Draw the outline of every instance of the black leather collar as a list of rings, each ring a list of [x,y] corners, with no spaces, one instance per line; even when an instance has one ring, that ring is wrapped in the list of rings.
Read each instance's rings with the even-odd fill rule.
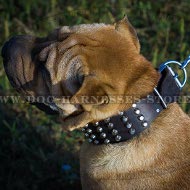
[[[180,88],[176,82],[175,77],[173,73],[169,67],[167,67],[162,71],[160,80],[158,84],[154,89],[154,91],[145,98],[140,100],[140,101],[133,104],[131,108],[125,111],[120,111],[119,114],[98,122],[94,123],[90,123],[85,126],[82,130],[87,138],[89,143],[99,144],[103,144],[116,143],[129,140],[138,135],[145,130],[150,127],[151,123],[155,120],[163,109],[166,109],[168,104],[176,101],[176,97],[178,97],[180,93]]]

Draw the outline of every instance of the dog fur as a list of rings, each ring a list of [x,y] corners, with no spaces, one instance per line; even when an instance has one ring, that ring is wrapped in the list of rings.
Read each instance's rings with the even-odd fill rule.
[[[126,17],[115,25],[96,24],[90,25],[82,25],[70,27],[66,26],[56,30],[47,37],[42,39],[34,37],[19,37],[3,50],[3,54],[6,71],[9,78],[14,87],[23,94],[36,96],[41,95],[52,95],[55,107],[59,112],[63,121],[64,129],[71,130],[83,127],[86,123],[102,120],[115,114],[119,111],[128,109],[133,102],[127,103],[122,102],[113,104],[103,100],[93,101],[89,104],[82,99],[83,96],[89,97],[94,96],[99,96],[106,97],[109,101],[113,95],[131,96],[141,98],[152,92],[159,79],[159,74],[153,67],[140,53],[140,46],[138,38],[134,29]],[[156,120],[152,123],[150,128],[130,141],[107,145],[102,145],[96,146],[86,143],[82,144],[80,160],[82,185],[83,189],[93,190],[148,189],[156,190],[173,189],[190,189],[190,140],[190,122],[189,118],[181,109],[177,103],[173,103],[159,115]],[[63,96],[70,96],[69,103],[65,104]]]

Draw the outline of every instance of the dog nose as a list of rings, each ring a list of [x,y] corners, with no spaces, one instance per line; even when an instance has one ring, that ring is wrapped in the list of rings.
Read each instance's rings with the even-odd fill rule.
[[[19,52],[20,53],[23,49],[23,51],[25,50],[26,52],[27,44],[29,44],[29,40],[30,41],[34,39],[32,36],[23,35],[19,35],[21,36],[16,36],[9,39],[9,41],[5,42],[4,46],[3,46],[1,54],[3,58],[3,59],[7,60],[11,60],[15,58],[16,55],[17,57]]]
[[[3,46],[1,54],[3,58],[3,60],[5,71],[11,83],[14,87],[19,88],[25,81],[23,75],[23,69],[25,69],[23,63],[24,62],[23,59],[27,59],[29,62],[30,57],[31,45],[34,40],[34,37],[30,36],[16,36],[14,37],[13,37],[8,41]]]

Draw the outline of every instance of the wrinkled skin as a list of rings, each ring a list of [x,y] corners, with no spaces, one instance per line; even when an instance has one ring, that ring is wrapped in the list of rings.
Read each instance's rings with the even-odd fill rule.
[[[45,38],[39,38],[28,36],[20,36],[10,39],[3,47],[2,54],[4,61],[5,70],[12,85],[24,96],[30,95],[35,96],[53,96],[52,103],[44,102],[35,104],[41,109],[50,113],[59,113],[63,121],[63,128],[71,130],[82,127],[87,123],[101,120],[115,114],[120,110],[128,109],[133,102],[123,103],[124,102],[111,103],[111,96],[115,95],[144,97],[151,92],[156,85],[159,79],[159,75],[149,62],[140,54],[140,45],[135,31],[126,17],[114,26],[101,24],[86,25],[82,25],[71,27],[63,27],[54,31]],[[90,190],[97,190],[144,189],[155,190],[172,189],[176,190],[181,189],[190,189],[190,166],[189,162],[190,158],[190,119],[175,102],[165,109],[151,125],[150,129],[146,131],[139,136],[130,141],[109,145],[105,145],[95,146],[88,143],[84,143],[81,149],[80,163],[81,167],[81,177],[83,189]],[[92,96],[106,97],[94,100]],[[64,103],[66,96],[69,96],[69,101]],[[84,101],[84,96],[88,98],[88,101]]]

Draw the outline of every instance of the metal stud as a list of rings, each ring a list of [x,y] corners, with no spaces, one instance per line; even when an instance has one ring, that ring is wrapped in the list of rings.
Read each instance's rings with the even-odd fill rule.
[[[159,113],[160,111],[160,109],[156,109],[156,112]]]
[[[122,116],[122,120],[124,124],[125,123],[128,121],[128,117]]]
[[[109,123],[110,122],[110,118],[106,118],[104,121],[105,123]]]
[[[109,123],[108,125],[108,129],[111,130],[113,127],[114,126],[113,123]]]
[[[142,124],[143,127],[147,127],[148,125],[148,124],[145,120]]]
[[[147,95],[147,98],[150,98],[150,95]]]
[[[139,109],[135,109],[134,112],[135,114],[139,115],[140,114],[140,110]]]
[[[144,116],[142,115],[137,118],[141,121],[145,120],[144,119]]]
[[[117,135],[115,138],[115,139],[118,143],[121,139],[121,136]]]
[[[89,134],[87,133],[85,133],[85,137],[89,137]]]
[[[122,111],[120,111],[119,114],[121,116],[125,113]]]
[[[96,140],[95,139],[94,144],[99,144],[99,142],[100,141]]]
[[[101,133],[100,136],[100,138],[104,139],[105,137],[106,139],[106,133]]]
[[[118,134],[118,130],[114,129],[112,131],[112,135],[114,135],[114,136]]]
[[[89,143],[92,143],[93,140],[90,138],[88,140]]]
[[[90,137],[90,138],[95,139],[96,137],[93,133]]]
[[[136,104],[132,104],[132,107],[135,108],[136,108],[137,105]]]
[[[88,127],[89,125],[90,124],[86,124],[85,127]]]
[[[129,129],[133,126],[132,125],[131,123],[127,123],[126,127]]]
[[[89,128],[85,131],[89,134],[93,133],[91,132],[93,131]]]
[[[133,128],[132,127],[129,131],[130,134],[133,135],[135,134],[135,129]]]
[[[82,128],[81,131],[84,132],[87,130],[84,128]]]
[[[99,124],[99,122],[97,122],[93,125],[98,126]]]
[[[103,131],[102,127],[97,127],[97,132],[102,132]]]
[[[104,142],[104,144],[109,144],[110,142],[110,140],[109,139],[105,139]]]

